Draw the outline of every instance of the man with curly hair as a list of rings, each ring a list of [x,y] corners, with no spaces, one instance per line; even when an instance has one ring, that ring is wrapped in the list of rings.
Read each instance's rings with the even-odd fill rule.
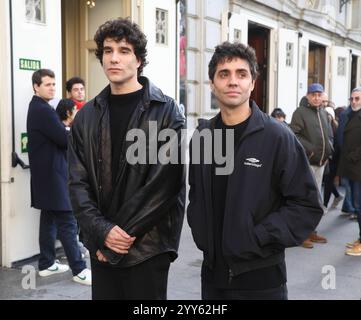
[[[72,126],[69,150],[69,174],[70,194],[75,215],[83,232],[84,244],[90,251],[93,276],[92,291],[92,299],[166,299],[168,271],[171,262],[176,260],[184,214],[184,167],[180,164],[165,164],[151,158],[145,162],[134,163],[129,161],[128,152],[130,148],[129,133],[140,129],[146,138],[145,150],[149,151],[152,137],[151,127],[155,125],[158,132],[164,129],[171,129],[179,135],[186,122],[173,99],[165,95],[146,78],[141,76],[143,69],[147,62],[146,37],[137,25],[126,19],[119,18],[105,23],[99,27],[94,38],[97,46],[96,53],[110,84],[94,99],[86,104],[78,113]],[[165,143],[154,144],[160,149]]]

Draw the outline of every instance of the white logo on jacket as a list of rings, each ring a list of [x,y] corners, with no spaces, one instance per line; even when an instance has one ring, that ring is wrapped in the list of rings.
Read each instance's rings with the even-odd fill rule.
[[[263,165],[263,164],[259,162],[261,161],[255,158],[248,158],[246,159],[245,160],[244,165],[248,166],[252,166],[257,168],[261,168]]]

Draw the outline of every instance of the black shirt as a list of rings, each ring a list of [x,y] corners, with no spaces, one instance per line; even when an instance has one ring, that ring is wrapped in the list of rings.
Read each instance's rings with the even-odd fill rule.
[[[284,263],[274,266],[251,271],[235,276],[230,277],[230,272],[229,267],[222,253],[222,246],[223,224],[226,201],[228,177],[227,175],[215,175],[215,169],[220,166],[213,161],[212,168],[212,178],[213,218],[213,228],[215,236],[215,265],[213,271],[203,264],[203,275],[208,282],[219,288],[224,289],[255,290],[261,290],[279,287],[286,282],[286,269]],[[225,125],[220,116],[215,125],[215,129],[222,129],[222,152],[224,157],[226,150],[225,146],[226,134],[226,129],[234,130],[234,155],[236,155],[236,151],[240,146],[242,142],[240,140],[249,122],[249,118],[243,122],[233,126],[229,126]]]
[[[137,106],[141,100],[143,95],[144,90],[142,89],[128,94],[114,95],[110,94],[109,99],[110,125],[111,134],[112,156],[112,181],[114,186],[114,184],[117,176],[119,163],[120,159],[122,146],[127,133],[128,125],[131,117]]]

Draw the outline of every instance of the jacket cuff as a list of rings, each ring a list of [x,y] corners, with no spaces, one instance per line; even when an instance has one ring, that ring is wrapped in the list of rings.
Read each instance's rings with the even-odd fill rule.
[[[270,242],[271,238],[265,227],[261,224],[257,224],[259,225],[255,226],[254,231],[258,244],[262,247]]]
[[[99,248],[100,248],[104,247],[105,243],[105,240],[107,236],[113,227],[115,227],[115,224],[111,223],[107,223],[107,225],[103,228],[99,234],[98,240],[98,244]]]

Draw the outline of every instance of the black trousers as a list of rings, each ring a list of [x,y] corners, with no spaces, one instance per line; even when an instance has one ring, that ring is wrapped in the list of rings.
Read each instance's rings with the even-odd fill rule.
[[[170,265],[170,255],[166,253],[154,257],[134,266],[126,268],[118,268],[107,265],[100,264],[92,260],[91,262],[92,274],[92,300],[167,300],[167,294],[168,273]]]
[[[262,290],[251,290],[223,289],[217,288],[208,283],[202,279],[202,300],[288,300],[288,293],[286,284],[283,285],[277,288],[274,288]]]

